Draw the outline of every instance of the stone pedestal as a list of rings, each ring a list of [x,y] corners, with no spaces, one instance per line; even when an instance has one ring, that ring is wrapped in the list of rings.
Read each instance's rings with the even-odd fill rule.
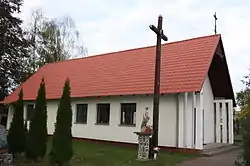
[[[138,135],[138,160],[147,160],[149,159],[150,147],[150,136],[153,134],[149,132],[133,132]]]

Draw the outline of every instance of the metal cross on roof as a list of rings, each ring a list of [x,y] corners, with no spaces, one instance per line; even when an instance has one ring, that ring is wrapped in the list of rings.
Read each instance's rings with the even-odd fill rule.
[[[216,11],[214,15],[215,21],[215,28],[214,31],[216,35],[217,33],[217,24],[216,26],[217,22],[217,20]]]

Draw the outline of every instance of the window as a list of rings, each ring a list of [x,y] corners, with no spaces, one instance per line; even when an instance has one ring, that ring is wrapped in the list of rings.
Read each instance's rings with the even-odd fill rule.
[[[33,104],[29,104],[28,106],[27,104],[26,113],[26,120],[30,121],[33,115],[34,111],[34,105]]]
[[[136,107],[136,103],[122,103],[121,106],[121,124],[126,125],[135,125],[135,121]]]
[[[110,114],[110,104],[98,104],[97,107],[97,124],[109,124]]]
[[[87,123],[87,111],[88,105],[86,104],[77,104],[76,107],[76,123]]]

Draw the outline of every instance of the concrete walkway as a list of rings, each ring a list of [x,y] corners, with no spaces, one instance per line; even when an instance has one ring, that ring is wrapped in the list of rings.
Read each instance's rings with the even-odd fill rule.
[[[235,166],[234,163],[236,158],[240,151],[239,148],[238,150],[234,150],[229,152],[225,152],[225,153],[210,157],[202,157],[187,161],[184,162],[178,165],[179,166]]]

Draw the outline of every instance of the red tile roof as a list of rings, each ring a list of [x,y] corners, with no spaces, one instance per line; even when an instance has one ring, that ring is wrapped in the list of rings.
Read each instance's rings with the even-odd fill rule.
[[[24,100],[35,100],[41,79],[44,77],[46,84],[47,99],[57,99],[61,96],[65,79],[69,76],[71,88],[71,97],[78,97],[102,96],[119,95],[148,94],[153,94],[154,80],[155,46],[149,46],[151,47],[146,47],[110,53],[54,63],[45,65],[25,82],[21,86],[24,92]],[[162,45],[161,76],[161,85],[160,89],[161,93],[193,92],[201,90],[203,83],[213,57],[216,48],[220,39],[221,35],[213,35],[174,42]],[[20,87],[16,90],[3,101],[5,103],[9,103],[17,100]]]

